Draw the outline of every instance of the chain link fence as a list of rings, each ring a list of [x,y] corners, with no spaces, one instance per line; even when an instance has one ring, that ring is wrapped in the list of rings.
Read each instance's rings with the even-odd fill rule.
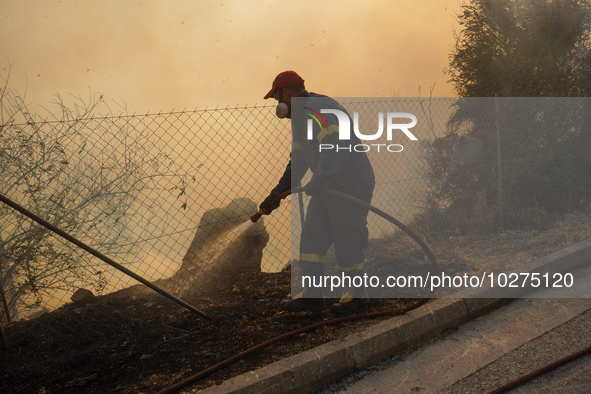
[[[277,121],[269,107],[238,108],[110,117],[82,118],[40,122],[14,123],[3,128],[2,136],[3,193],[34,213],[151,281],[171,276],[178,270],[201,226],[212,231],[241,212],[246,222],[282,174],[290,148],[289,128]],[[73,288],[92,286],[95,292],[106,293],[130,286],[134,282],[114,269],[71,247],[45,229],[6,206],[2,206],[2,275],[10,320],[26,317],[30,306],[52,309],[69,300]],[[288,212],[283,210],[265,219],[265,226],[274,236],[267,246],[262,266],[264,271],[278,271],[286,265],[289,251],[283,244],[289,244]],[[226,215],[211,214],[203,222],[205,212],[228,207],[237,210]],[[3,320],[8,319],[5,307]]]
[[[285,168],[291,147],[289,122],[276,119],[273,106],[256,106],[114,116],[92,116],[100,101],[67,109],[62,103],[60,116],[47,120],[36,119],[15,95],[12,101],[4,98],[0,136],[1,193],[139,275],[181,298],[195,289],[214,289],[243,268],[278,273],[290,263],[292,222],[299,219],[283,206],[252,229],[248,218],[275,185]],[[587,152],[589,144],[587,100],[552,102],[502,99],[469,100],[453,98],[433,99],[342,99],[350,113],[359,112],[359,128],[365,134],[375,133],[379,113],[402,112],[414,114],[419,119],[412,131],[419,141],[412,141],[395,129],[392,140],[383,138],[365,143],[376,174],[376,187],[372,204],[406,223],[436,207],[438,214],[422,224],[425,231],[450,228],[459,234],[499,228],[524,211],[519,207],[545,207],[549,210],[556,204],[584,204],[590,190],[589,181],[581,178],[590,167]],[[135,286],[137,281],[74,246],[2,203],[0,207],[0,321],[12,337],[28,334],[11,330],[13,322],[37,317],[85,296],[108,294]],[[369,215],[370,237],[379,238],[394,231],[390,224]],[[243,231],[251,231],[256,250],[243,251],[231,241]],[[97,326],[122,317],[99,314],[97,320],[79,321],[80,325]],[[551,201],[538,200],[547,195]],[[59,341],[59,331],[52,340]]]

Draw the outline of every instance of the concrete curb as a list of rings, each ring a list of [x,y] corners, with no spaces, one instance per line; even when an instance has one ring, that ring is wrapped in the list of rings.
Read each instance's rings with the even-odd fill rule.
[[[200,391],[186,390],[185,393],[217,394],[222,393],[252,394],[257,393],[305,393],[321,387],[356,370],[364,369],[397,353],[422,343],[449,328],[455,327],[484,314],[491,310],[511,301],[510,298],[456,298],[452,299],[436,299],[409,313],[391,318],[357,333],[352,334],[341,340],[336,340],[228,380],[217,386],[213,386]],[[531,267],[538,270],[571,271],[589,264],[591,260],[591,238],[539,259],[535,260]]]

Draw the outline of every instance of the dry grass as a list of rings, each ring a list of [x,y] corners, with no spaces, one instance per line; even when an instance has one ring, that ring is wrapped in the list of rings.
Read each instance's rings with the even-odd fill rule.
[[[490,236],[474,237],[457,237],[451,240],[441,241],[425,240],[435,255],[442,270],[447,273],[458,272],[464,272],[472,274],[501,267],[505,272],[515,270],[533,260],[550,254],[583,240],[591,238],[591,213],[580,213],[567,215],[552,228],[548,230],[522,231],[504,231]],[[426,256],[417,244],[408,236],[402,233],[396,233],[382,239],[371,241],[367,251],[367,258],[371,261],[397,260],[413,264],[423,264],[427,262]]]
[[[454,245],[447,243],[441,246],[440,254],[444,255],[449,254],[463,259],[472,262],[474,267],[503,266],[510,270],[515,269],[537,258],[542,257],[586,239],[591,238],[591,214],[571,214],[559,221],[556,227],[548,230],[524,231],[505,231],[485,238],[470,240],[464,244]]]

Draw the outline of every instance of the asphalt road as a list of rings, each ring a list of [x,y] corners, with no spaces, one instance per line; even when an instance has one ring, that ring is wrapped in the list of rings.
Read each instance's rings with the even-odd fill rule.
[[[316,392],[317,394],[338,393],[463,393],[487,393],[507,383],[591,345],[591,298],[581,298],[573,299],[534,298],[516,300],[486,315],[447,332],[423,345],[394,356],[390,359],[359,372],[354,373]],[[591,355],[587,355],[539,377],[510,391],[510,393],[591,393]],[[591,273],[589,269],[577,273],[578,280],[590,281],[587,288],[591,289]],[[541,292],[540,297],[547,295]]]

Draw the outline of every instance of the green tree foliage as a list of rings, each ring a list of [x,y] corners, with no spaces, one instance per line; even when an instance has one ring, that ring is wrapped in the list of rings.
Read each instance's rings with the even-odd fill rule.
[[[445,136],[434,141],[429,148],[430,179],[432,192],[429,201],[429,212],[438,214],[444,231],[452,229],[465,233],[478,230],[487,232],[499,228],[502,208],[505,227],[538,226],[545,224],[540,212],[552,215],[577,206],[591,195],[591,162],[588,151],[591,139],[588,102],[573,97],[587,97],[591,91],[591,2],[579,0],[472,0],[462,6],[456,43],[450,56],[449,74],[457,92],[460,96]],[[499,188],[498,148],[500,153],[502,182]],[[572,97],[556,101],[544,99],[549,97]],[[501,138],[497,140],[497,119]]]
[[[488,97],[496,95],[504,97],[576,97],[589,96],[591,89],[591,49],[589,45],[590,36],[591,4],[588,0],[473,0],[463,6],[458,21],[461,28],[450,58],[449,74],[459,97]]]

